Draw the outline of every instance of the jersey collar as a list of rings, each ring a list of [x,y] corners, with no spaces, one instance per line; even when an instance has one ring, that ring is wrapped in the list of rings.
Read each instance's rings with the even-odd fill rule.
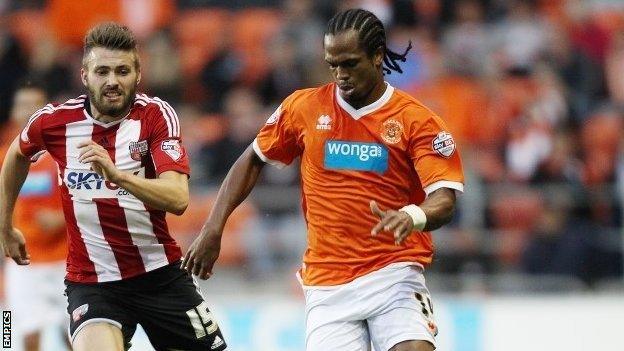
[[[83,107],[83,113],[87,120],[89,120],[93,123],[102,127],[107,128],[114,126],[121,123],[122,122],[129,116],[132,111],[133,107],[132,107],[124,117],[107,123],[97,120],[91,115],[91,111],[89,98],[88,95],[85,99]],[[136,97],[135,100],[136,102]]]
[[[390,99],[394,91],[394,87],[393,87],[387,82],[385,82],[386,86],[386,89],[383,95],[376,101],[366,106],[356,109],[354,108],[340,96],[338,86],[334,83],[334,89],[336,98],[339,105],[345,111],[353,118],[356,120],[379,109],[385,105]]]

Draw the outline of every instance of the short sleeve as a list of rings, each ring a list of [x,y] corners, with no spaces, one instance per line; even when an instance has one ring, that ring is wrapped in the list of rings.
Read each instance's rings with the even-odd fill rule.
[[[253,148],[259,158],[268,163],[281,168],[291,163],[296,157],[300,156],[302,149],[297,143],[298,135],[293,127],[293,121],[294,117],[291,105],[287,98],[275,111],[268,119],[265,124],[261,129],[253,143]]]
[[[185,174],[190,175],[190,168],[188,155],[182,142],[179,119],[173,108],[168,103],[156,98],[158,108],[153,109],[151,122],[153,126],[151,130],[150,141],[150,150],[157,175],[167,171],[175,171]]]
[[[463,192],[464,176],[460,157],[456,143],[445,124],[439,117],[432,114],[427,117],[424,123],[416,126],[410,135],[410,142],[409,151],[413,164],[421,182],[423,189],[427,195],[441,188],[448,188]]]
[[[53,105],[49,104],[36,112],[30,117],[28,122],[20,134],[19,141],[19,145],[21,153],[33,162],[37,160],[39,156],[45,152],[45,144],[43,140],[43,124],[44,118],[52,113],[53,109]]]

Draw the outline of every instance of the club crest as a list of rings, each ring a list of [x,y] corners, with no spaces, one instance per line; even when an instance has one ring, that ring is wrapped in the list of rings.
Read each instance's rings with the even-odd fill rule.
[[[129,148],[130,156],[133,160],[138,161],[140,161],[143,157],[147,155],[149,149],[148,147],[147,140],[141,140],[143,141],[134,142],[130,142],[129,144]]]
[[[83,316],[88,312],[89,304],[84,304],[74,309],[74,311],[72,313],[72,318],[74,322],[78,322],[82,317]]]
[[[389,144],[395,144],[400,142],[402,136],[403,130],[403,125],[399,122],[393,119],[389,119],[383,123],[382,128],[381,136],[384,141]]]

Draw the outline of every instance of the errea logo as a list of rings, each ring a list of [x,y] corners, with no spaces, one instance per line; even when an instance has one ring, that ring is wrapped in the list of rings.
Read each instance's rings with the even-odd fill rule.
[[[331,130],[331,122],[332,120],[330,116],[328,115],[322,115],[318,118],[316,128],[318,130]]]

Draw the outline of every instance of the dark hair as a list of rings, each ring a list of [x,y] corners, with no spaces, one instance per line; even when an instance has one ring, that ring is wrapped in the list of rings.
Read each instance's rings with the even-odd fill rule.
[[[101,47],[112,50],[133,51],[136,53],[136,41],[134,35],[128,27],[112,22],[107,22],[98,25],[90,30],[85,37],[83,58],[86,57],[91,50],[96,47]],[[138,68],[138,56],[136,56],[136,64]]]
[[[403,73],[397,61],[405,62],[407,54],[412,47],[412,44],[410,40],[408,46],[403,54],[396,53],[387,48],[385,29],[382,22],[371,12],[363,9],[349,9],[335,15],[328,23],[325,34],[330,34],[334,35],[352,29],[358,31],[358,38],[360,46],[365,50],[369,57],[372,57],[376,50],[381,49],[384,55],[384,63],[383,72],[389,74],[393,71]]]
[[[47,87],[43,80],[38,77],[34,76],[27,76],[18,80],[15,85],[14,91],[16,92],[20,90],[27,89],[31,89],[38,90],[44,93],[47,97],[48,93],[47,91]]]

